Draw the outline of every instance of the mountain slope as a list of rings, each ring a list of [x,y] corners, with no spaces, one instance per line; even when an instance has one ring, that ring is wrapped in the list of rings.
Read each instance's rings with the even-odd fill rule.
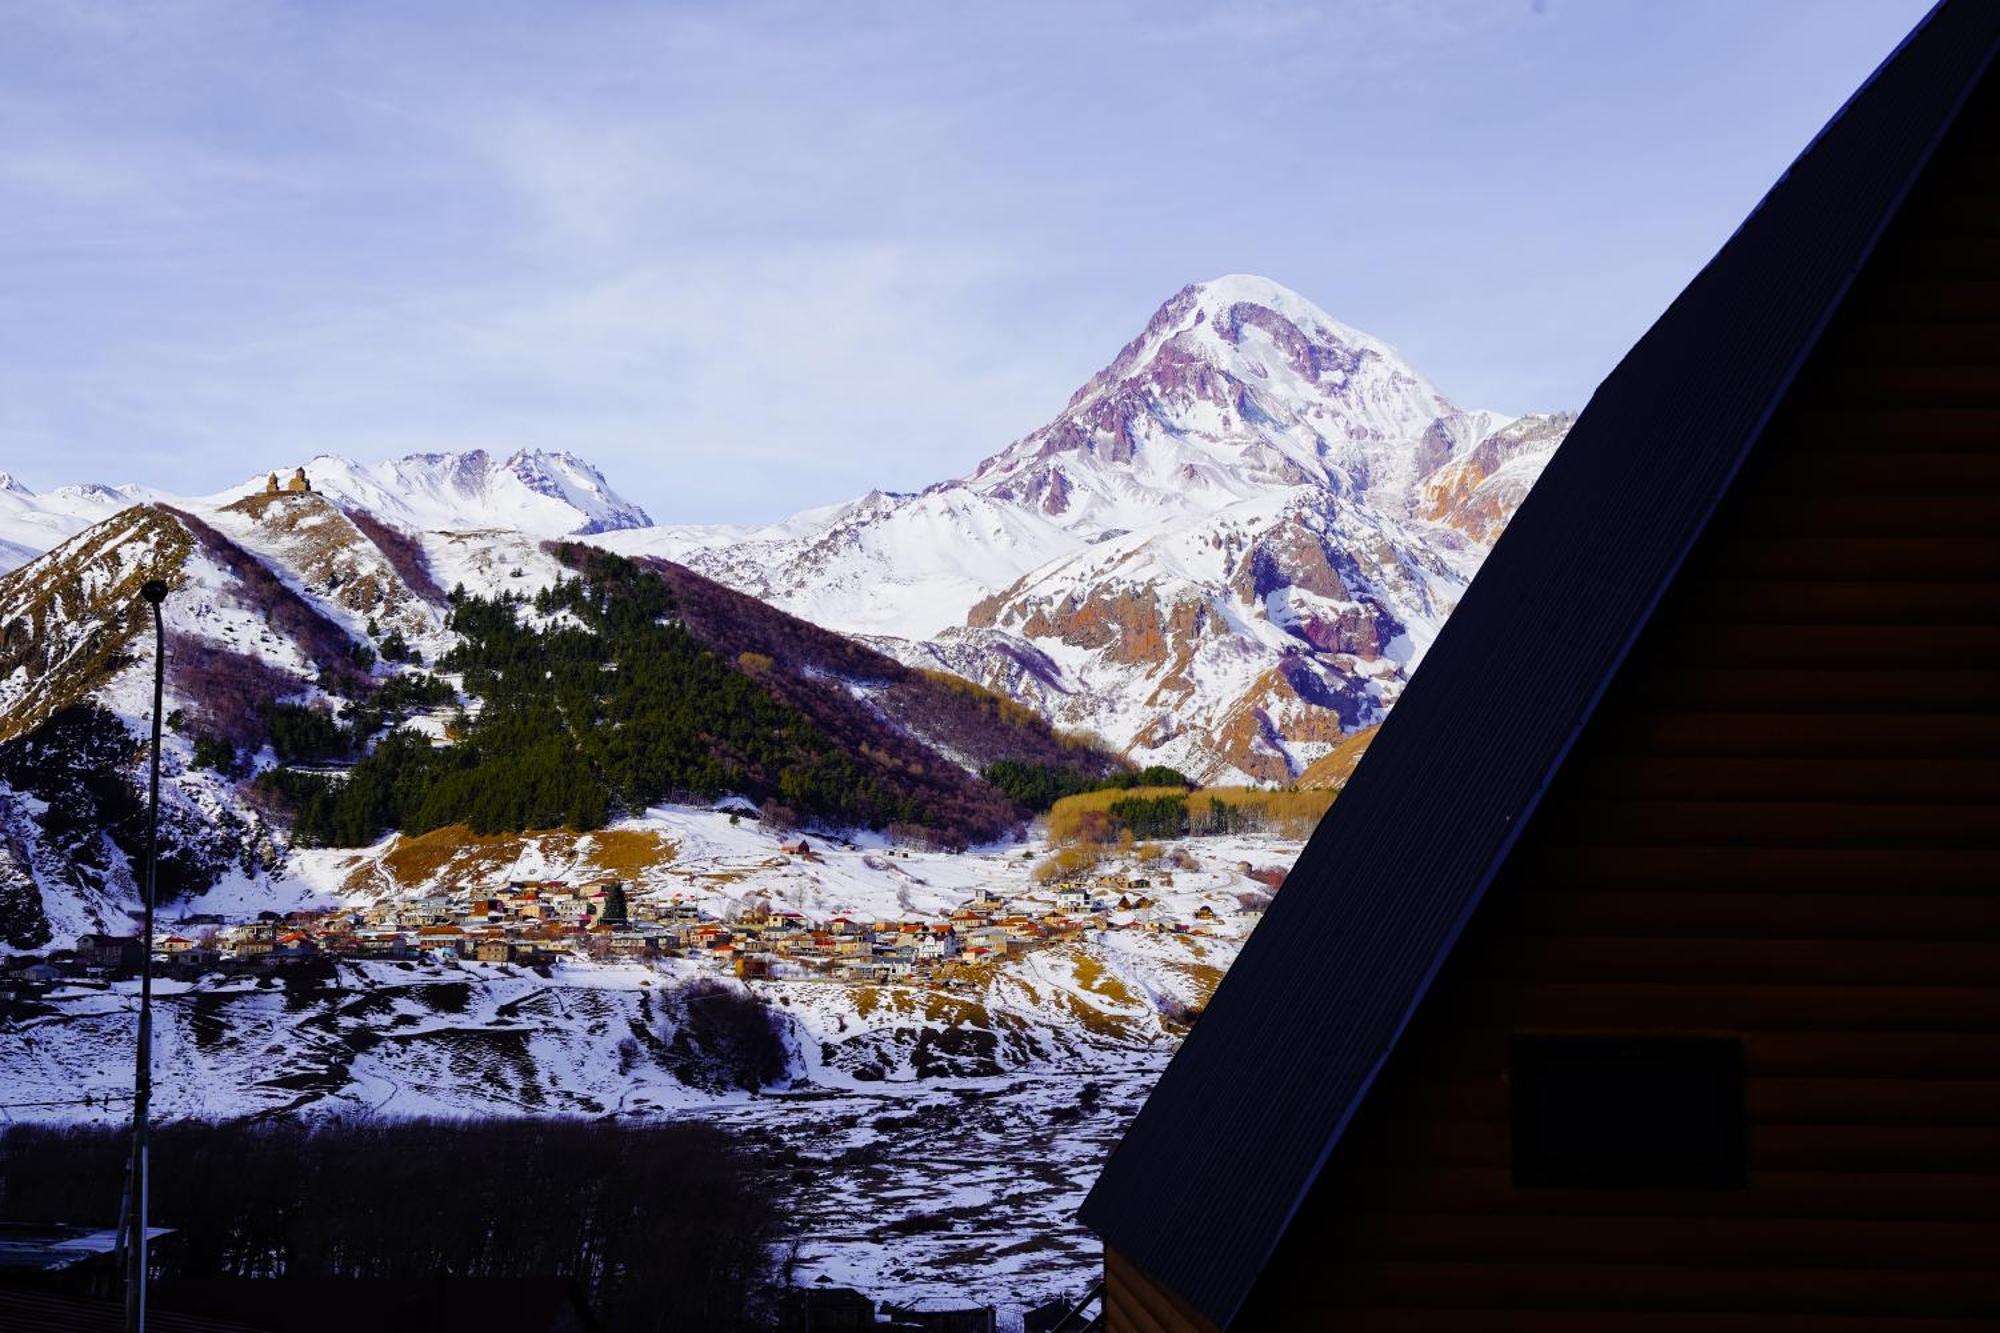
[[[18,949],[122,924],[135,892],[153,653],[150,619],[136,593],[147,578],[168,582],[162,893],[172,898],[226,889],[232,904],[281,903],[301,891],[286,875],[287,846],[297,835],[349,845],[457,821],[512,830],[566,822],[584,828],[658,801],[739,794],[843,825],[905,824],[905,838],[954,845],[1005,837],[1024,814],[977,773],[999,758],[1104,774],[1110,756],[1061,739],[1040,715],[951,677],[932,676],[663,561],[635,566],[585,546],[544,544],[516,531],[407,532],[321,492],[267,494],[262,487],[219,504],[131,505],[0,578],[0,943]]]
[[[276,849],[262,815],[245,803],[228,776],[195,763],[195,734],[238,742],[262,736],[261,706],[351,696],[365,687],[348,654],[353,641],[338,625],[246,551],[197,516],[164,505],[146,504],[125,509],[0,579],[0,839],[35,892],[14,894],[0,937],[17,948],[121,923],[122,907],[135,899],[144,732],[149,724],[153,634],[137,588],[151,577],[168,580],[169,730],[163,751],[161,890],[171,895],[208,889],[230,876],[260,877],[275,865]]]
[[[664,555],[815,622],[860,635],[902,660],[951,670],[1037,706],[1064,727],[1096,731],[1138,763],[1167,762],[1203,777],[1288,781],[1353,730],[1379,720],[1569,424],[1567,415],[1508,417],[1458,409],[1385,343],[1344,325],[1269,279],[1234,275],[1182,289],[1049,423],[980,463],[970,474],[911,495],[873,494],[761,529],[636,529],[599,538],[612,549]]]

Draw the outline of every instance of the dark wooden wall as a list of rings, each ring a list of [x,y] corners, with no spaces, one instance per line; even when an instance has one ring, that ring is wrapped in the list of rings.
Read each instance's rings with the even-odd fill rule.
[[[2000,80],[1990,79],[1850,298],[1604,705],[1290,1234],[1237,1327],[1478,1330],[1989,1329],[2000,1327],[2000,132]],[[1506,1040],[1511,1032],[1728,1034],[1744,1041],[1750,1183],[1740,1190],[1517,1190],[1510,1176]]]
[[[1114,1250],[1107,1247],[1105,1257],[1104,1309],[1107,1333],[1216,1333],[1214,1325]]]
[[[1851,296],[1585,737],[1236,1324],[1239,1329],[1938,1330],[2000,1327],[2000,113],[2000,79],[1989,79]],[[1506,1051],[1513,1032],[1730,1034],[1745,1044],[1749,1187],[1735,1190],[1520,1190],[1511,1185]],[[1178,1333],[1205,1325],[1141,1272],[1107,1255],[1110,1329]]]

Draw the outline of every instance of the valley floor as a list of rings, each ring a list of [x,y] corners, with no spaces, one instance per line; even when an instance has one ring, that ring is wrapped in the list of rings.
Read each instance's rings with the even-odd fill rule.
[[[387,844],[362,854],[318,852],[295,856],[298,878],[278,885],[235,886],[195,909],[235,916],[287,901],[382,906],[431,899],[458,885],[579,876],[643,833],[661,853],[625,868],[634,908],[674,900],[724,922],[765,901],[808,916],[943,922],[981,891],[1017,914],[1076,920],[1012,957],[871,983],[789,965],[745,982],[706,956],[599,962],[573,955],[539,966],[433,957],[339,961],[310,969],[214,970],[159,982],[156,1114],[164,1118],[294,1115],[699,1116],[740,1132],[789,1199],[793,1241],[779,1257],[797,1282],[850,1284],[879,1297],[951,1294],[1017,1310],[1087,1284],[1097,1251],[1073,1216],[1098,1167],[1257,920],[1255,895],[1297,854],[1297,844],[1253,836],[1188,840],[1149,853],[1117,852],[1068,888],[1095,882],[1092,907],[1063,913],[1032,871],[1050,849],[1020,844],[956,855],[818,839],[809,858],[778,850],[796,839],[711,811],[668,809],[604,834],[482,841],[415,860]],[[0,1099],[9,1120],[117,1120],[127,1115],[135,982],[77,977],[10,1000],[0,1043]],[[740,1052],[701,1025],[692,1008],[717,987],[755,993],[776,1017],[783,1074],[748,1092]],[[1177,847],[1179,869],[1159,874]]]

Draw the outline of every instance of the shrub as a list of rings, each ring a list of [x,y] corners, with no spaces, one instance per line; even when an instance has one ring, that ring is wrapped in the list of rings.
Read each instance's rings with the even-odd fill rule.
[[[1169,838],[1181,836],[1185,832],[1187,824],[1187,798],[1181,794],[1150,796],[1133,796],[1111,803],[1108,813],[1124,835],[1149,838]]]
[[[1098,864],[1101,854],[1094,846],[1080,845],[1060,849],[1036,865],[1031,873],[1036,883],[1045,885],[1076,877],[1088,872]]]
[[[1063,798],[1052,807],[1047,822],[1049,839],[1058,846],[1084,842],[1108,845],[1116,840],[1123,825],[1113,814],[1113,806],[1129,802],[1145,802],[1160,798],[1183,801],[1187,793],[1179,788],[1136,788],[1115,787]]]
[[[926,680],[948,692],[968,701],[991,717],[1008,725],[1028,729],[1046,728],[1047,723],[1035,709],[970,680],[952,673],[939,670],[916,668],[916,673]]]
[[[421,662],[421,655],[410,646],[400,631],[392,629],[379,641],[379,652],[382,660],[389,663]]]
[[[263,720],[269,743],[282,762],[312,762],[346,757],[352,753],[354,739],[335,720],[329,712],[318,708],[287,704],[267,704],[263,711]]]
[[[296,695],[307,688],[307,682],[268,664],[261,658],[169,631],[167,669],[168,690],[188,701],[178,732],[210,735],[241,751],[256,752],[267,740],[265,709],[270,700]]]
[[[406,586],[429,602],[438,603],[446,600],[446,593],[437,583],[417,540],[401,530],[384,523],[367,510],[357,506],[344,509],[347,516],[381,552]]]
[[[1059,845],[1085,842],[1109,846],[1127,835],[1140,838],[1166,838],[1264,832],[1299,840],[1309,835],[1338,794],[1332,790],[1271,790],[1243,787],[1202,789],[1191,793],[1175,787],[1152,788],[1108,789],[1062,798],[1048,815],[1049,840]],[[1177,848],[1175,858],[1185,854]]]
[[[219,737],[207,735],[196,736],[193,747],[193,763],[195,767],[210,769],[225,776],[235,775],[239,761],[237,751],[229,742]]]
[[[788,1073],[790,1057],[784,1022],[767,1003],[748,989],[711,979],[700,979],[667,996],[673,1029],[666,1043],[666,1062],[679,1079],[695,1087],[756,1091],[780,1081]]]
[[[1094,773],[1057,765],[1001,760],[983,767],[980,776],[1025,809],[1038,813],[1046,812],[1065,797],[1103,790],[1131,790],[1137,788],[1188,788],[1194,785],[1177,770],[1158,765],[1135,771]]]
[[[348,633],[287,586],[261,561],[201,519],[186,511],[165,507],[198,541],[206,554],[234,575],[252,611],[261,613],[266,624],[278,634],[294,643],[325,676],[342,676],[349,665],[348,651],[352,643]]]

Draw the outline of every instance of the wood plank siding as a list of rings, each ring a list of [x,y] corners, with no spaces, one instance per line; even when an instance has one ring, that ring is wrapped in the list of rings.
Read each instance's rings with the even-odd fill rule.
[[[1106,1333],[1216,1333],[1215,1326],[1112,1249],[1107,1248],[1105,1255],[1104,1305]]]
[[[2000,1327],[2000,151],[2000,78],[1988,77],[1870,262],[1605,698],[1236,1318],[1234,1329],[1535,1330],[1677,1333],[1694,1330],[1949,1330]],[[1747,1185],[1728,1189],[1517,1188],[1510,1168],[1509,1038],[1519,1033],[1724,1036],[1742,1041],[1747,1119]],[[1107,1251],[1107,1326],[1116,1333],[1206,1333],[1210,1325],[1119,1255]]]
[[[1606,700],[1272,1263],[1237,1326],[1344,1329],[1970,1329],[2000,1322],[2000,188],[1991,152],[1999,84],[1990,79],[1817,351]],[[1729,1190],[1518,1189],[1510,1176],[1507,1043],[1512,1033],[1722,1034],[1744,1042],[1749,1185]]]

